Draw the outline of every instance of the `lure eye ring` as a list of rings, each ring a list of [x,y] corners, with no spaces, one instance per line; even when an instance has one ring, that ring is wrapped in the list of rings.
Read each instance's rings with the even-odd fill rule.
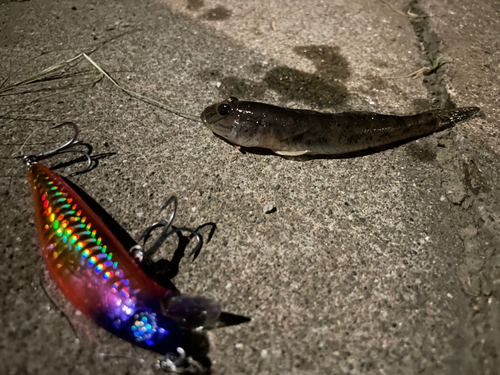
[[[231,108],[228,104],[224,103],[222,104],[220,104],[217,108],[217,113],[222,116],[226,116],[230,114],[231,112]]]

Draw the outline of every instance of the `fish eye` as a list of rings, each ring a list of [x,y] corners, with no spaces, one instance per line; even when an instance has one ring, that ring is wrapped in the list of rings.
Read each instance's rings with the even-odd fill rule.
[[[224,103],[224,104],[219,105],[217,108],[217,113],[222,116],[226,116],[231,112],[231,108],[229,105]]]
[[[230,102],[237,102],[238,100],[238,98],[234,97],[229,97],[228,100]]]

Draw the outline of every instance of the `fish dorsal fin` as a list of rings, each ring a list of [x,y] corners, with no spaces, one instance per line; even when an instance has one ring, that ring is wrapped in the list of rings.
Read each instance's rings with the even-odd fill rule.
[[[307,150],[303,150],[305,151],[272,151],[275,153],[281,156],[299,156],[307,154],[307,153],[311,151]]]

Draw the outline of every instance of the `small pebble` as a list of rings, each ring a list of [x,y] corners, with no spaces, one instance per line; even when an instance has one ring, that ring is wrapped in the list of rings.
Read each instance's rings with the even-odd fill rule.
[[[269,214],[274,212],[276,211],[276,207],[272,204],[271,205],[270,203],[265,205],[263,210],[265,214]]]
[[[268,353],[267,350],[262,350],[261,353],[261,358],[264,359],[268,357]]]

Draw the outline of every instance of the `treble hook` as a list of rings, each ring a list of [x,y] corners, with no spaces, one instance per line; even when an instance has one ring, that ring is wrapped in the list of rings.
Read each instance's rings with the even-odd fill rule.
[[[24,159],[28,167],[40,161],[61,153],[79,153],[86,157],[87,161],[86,167],[74,172],[67,175],[72,176],[81,173],[85,172],[91,168],[92,160],[90,156],[87,152],[73,148],[75,146],[81,143],[77,138],[79,134],[79,128],[75,123],[71,122],[65,122],[60,124],[51,126],[50,129],[54,129],[69,125],[74,128],[74,134],[71,140],[60,146],[52,150],[36,155],[32,155],[24,156]]]
[[[189,257],[194,255],[193,262],[202,246],[202,237],[193,229],[185,227],[177,228],[171,226],[173,222],[177,211],[178,201],[177,197],[173,194],[167,201],[160,210],[160,213],[173,203],[173,209],[168,221],[162,220],[152,224],[143,232],[138,241],[139,242],[144,240],[144,245],[151,233],[155,229],[159,227],[165,227],[152,245],[146,250],[142,246],[138,244],[134,246],[129,250],[137,263],[141,263],[146,258],[151,258],[161,246],[169,236],[175,233],[188,232],[195,236],[197,241],[196,245],[189,255]]]

